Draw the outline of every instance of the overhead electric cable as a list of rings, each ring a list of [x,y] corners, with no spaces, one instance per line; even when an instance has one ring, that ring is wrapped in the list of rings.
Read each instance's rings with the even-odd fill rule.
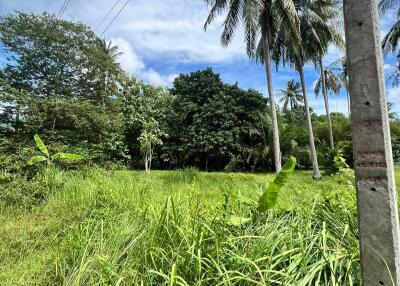
[[[122,0],[117,0],[112,7],[99,23],[98,23],[94,29],[95,30],[97,30],[104,22],[112,12],[115,8]]]
[[[67,8],[71,1],[72,0],[65,0],[57,16],[57,18],[61,18]]]
[[[121,8],[116,15],[105,29],[100,36],[100,37],[104,35],[105,33],[110,27],[121,13],[124,8],[126,7],[130,0],[127,0],[123,6]]]

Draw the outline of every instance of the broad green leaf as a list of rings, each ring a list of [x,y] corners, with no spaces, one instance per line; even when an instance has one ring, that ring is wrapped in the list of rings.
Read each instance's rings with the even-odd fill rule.
[[[258,205],[258,209],[260,212],[264,212],[275,207],[277,200],[278,196],[279,188],[274,182],[270,182],[272,183],[269,183],[267,189],[262,195],[259,200]]]
[[[279,188],[283,187],[286,183],[289,177],[293,172],[295,168],[296,164],[296,158],[292,157],[290,157],[282,168],[278,175],[276,177],[274,181],[274,182]]]
[[[60,160],[59,159],[75,160],[79,160],[83,159],[83,156],[76,154],[62,153],[58,153],[54,155],[53,154],[52,159]]]
[[[35,156],[30,159],[27,163],[29,165],[33,165],[38,163],[39,162],[46,161],[47,159],[46,157],[39,155],[37,156]]]
[[[279,190],[286,184],[289,177],[293,172],[296,165],[296,158],[290,157],[274,180],[274,182],[268,184],[267,190],[263,193],[259,200],[258,209],[260,212],[264,212],[276,206]]]
[[[250,218],[235,216],[230,216],[228,219],[228,224],[234,226],[239,226],[248,222],[252,219]]]
[[[38,134],[35,134],[34,137],[34,139],[38,148],[41,152],[47,156],[49,156],[49,152],[48,152],[47,148],[44,143],[41,139]]]

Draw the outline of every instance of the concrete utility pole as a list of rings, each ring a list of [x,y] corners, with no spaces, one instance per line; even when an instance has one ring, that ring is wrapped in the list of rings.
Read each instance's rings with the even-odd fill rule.
[[[377,0],[344,0],[344,11],[347,53],[349,65],[352,132],[355,169],[356,174],[357,199],[363,286],[393,285],[400,286],[399,224],[396,193],[388,116],[382,65],[382,55],[380,39]]]

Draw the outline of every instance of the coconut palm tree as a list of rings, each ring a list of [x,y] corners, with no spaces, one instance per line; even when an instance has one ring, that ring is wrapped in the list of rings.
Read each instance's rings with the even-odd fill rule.
[[[115,62],[123,53],[121,52],[119,52],[119,48],[117,45],[113,45],[112,41],[107,42],[105,39],[101,39],[103,40],[100,40],[100,45],[102,48],[104,53],[111,59]]]
[[[400,85],[400,55],[398,55],[397,58],[397,63],[393,64],[392,67],[394,68],[392,72],[389,74],[388,79],[389,80],[392,82],[392,86],[396,86],[396,87]]]
[[[293,79],[289,81],[288,80],[286,89],[282,90],[278,90],[278,95],[280,98],[279,102],[283,105],[283,109],[286,111],[289,105],[291,110],[292,109],[299,107],[303,100],[302,95],[302,91],[300,83],[296,82]]]
[[[307,90],[304,73],[304,65],[308,62],[312,62],[318,66],[320,59],[326,52],[330,43],[339,35],[336,30],[326,20],[336,9],[334,1],[325,0],[296,0],[295,4],[300,26],[300,41],[298,42],[286,33],[277,33],[274,40],[273,57],[282,59],[283,64],[289,64],[295,68],[299,73],[303,94],[304,105],[306,116],[306,120],[309,138],[309,143],[311,151],[311,157],[313,165],[313,177],[317,179],[321,177],[319,169],[311,119],[309,103],[308,104]]]
[[[107,42],[105,39],[99,40],[99,44],[105,56],[105,60],[106,62],[104,71],[100,71],[102,83],[104,85],[101,93],[102,95],[102,102],[104,108],[105,106],[105,102],[109,92],[110,78],[114,74],[111,70],[119,69],[119,66],[117,60],[123,53],[119,51],[119,47],[117,45],[113,45],[112,41]]]
[[[329,108],[328,93],[339,94],[341,89],[344,85],[341,80],[333,71],[328,68],[325,68],[317,80],[315,84],[315,95],[318,96],[322,88],[324,97],[325,107],[327,119],[328,130],[330,145],[332,149],[334,148],[333,133],[330,114]]]
[[[382,46],[383,50],[384,53],[393,52],[395,52],[398,47],[399,43],[400,35],[400,0],[381,0],[379,3],[379,8],[381,13],[384,14],[391,10],[396,8],[397,10],[397,20],[395,24],[394,24],[385,36],[382,42]]]
[[[221,39],[222,45],[227,46],[232,40],[240,22],[244,27],[247,54],[251,58],[257,57],[261,59],[266,71],[267,87],[271,112],[272,122],[274,152],[275,168],[278,173],[281,168],[281,158],[279,136],[278,123],[273,89],[270,54],[270,50],[273,44],[272,40],[277,32],[283,30],[294,38],[298,35],[298,20],[296,11],[293,0],[204,0],[211,8],[210,12],[205,24],[205,29],[215,20],[216,16],[221,14],[227,11],[226,17],[223,24],[223,31],[221,35]],[[256,55],[261,52],[261,56]]]
[[[337,75],[340,81],[340,83],[341,87],[345,89],[346,93],[348,110],[348,116],[350,117],[351,113],[350,106],[349,83],[349,79],[348,70],[347,66],[348,66],[346,57],[345,56],[343,57],[338,59],[329,65],[328,68],[330,70]]]
[[[325,40],[329,40],[329,44],[332,44],[341,49],[344,49],[344,42],[343,38],[340,34],[335,28],[342,25],[342,15],[338,7],[339,3],[335,0],[328,0],[329,4],[324,3],[321,0],[319,7],[321,10],[317,12],[320,17],[329,24],[330,28],[329,32]],[[318,65],[320,69],[320,80],[322,89],[322,93],[324,101],[325,110],[327,118],[327,125],[329,137],[329,141],[331,149],[334,149],[334,144],[332,127],[331,118],[329,110],[328,87],[328,80],[326,70],[323,63],[323,54],[321,54],[319,58]],[[335,84],[334,80],[331,84]]]

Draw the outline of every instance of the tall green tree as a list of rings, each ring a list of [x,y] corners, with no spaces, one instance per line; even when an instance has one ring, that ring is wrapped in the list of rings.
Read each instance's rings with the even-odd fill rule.
[[[271,112],[273,131],[274,155],[276,173],[281,170],[281,156],[278,125],[278,121],[273,91],[273,87],[270,56],[270,50],[273,43],[273,35],[280,32],[284,26],[286,31],[293,36],[297,36],[297,16],[295,6],[292,0],[237,0],[233,1],[225,0],[204,0],[212,6],[209,15],[205,24],[205,28],[220,14],[227,10],[227,14],[224,23],[224,29],[221,36],[221,41],[224,46],[228,45],[232,40],[240,22],[242,22],[244,28],[247,53],[249,57],[254,58],[259,54],[266,71],[267,87]]]
[[[278,93],[279,98],[280,96],[280,101],[283,105],[284,110],[288,109],[289,105],[291,110],[296,108],[300,106],[303,100],[302,93],[302,91],[300,83],[296,82],[293,79],[287,82],[287,86],[285,90],[279,90]]]
[[[16,146],[23,146],[38,132],[52,147],[61,148],[68,144],[75,148],[84,148],[75,152],[82,154],[87,152],[91,155],[84,158],[94,158],[97,162],[123,156],[123,148],[121,142],[122,122],[121,102],[117,95],[117,81],[122,72],[116,60],[117,53],[111,44],[104,44],[89,28],[82,24],[65,21],[48,14],[15,13],[0,17],[0,39],[5,58],[4,63],[0,68],[0,107],[0,130],[7,133]],[[104,80],[107,73],[108,83]]]
[[[113,45],[112,41],[107,42],[104,38],[98,42],[100,43],[101,51],[107,56],[104,58],[107,62],[99,66],[103,69],[99,73],[103,76],[102,80],[104,85],[103,89],[98,93],[102,94],[102,98],[103,106],[105,106],[106,102],[116,89],[117,87],[119,71],[119,65],[117,62],[118,59],[123,53],[119,51],[119,47],[117,45]]]
[[[345,89],[347,100],[348,114],[349,118],[351,114],[350,105],[349,82],[348,67],[348,65],[346,57],[345,56],[336,60],[329,65],[328,68],[330,70],[335,74],[337,75],[340,81],[340,83],[341,87]]]
[[[317,36],[320,37],[324,37],[328,44],[332,44],[340,48],[340,49],[344,49],[344,42],[342,37],[336,27],[334,23],[336,19],[341,18],[341,13],[338,8],[338,1],[334,0],[324,0],[320,1],[316,1],[320,9],[316,9],[318,14],[322,19],[328,23],[330,29],[324,29],[324,34]],[[329,137],[329,141],[331,149],[335,148],[334,147],[334,142],[332,124],[329,109],[328,85],[333,83],[328,81],[326,70],[324,67],[323,58],[324,54],[320,54],[318,65],[320,69],[320,77],[321,81],[322,93],[324,101],[325,111],[327,118],[327,125]]]
[[[65,21],[45,13],[41,15],[22,13],[18,13],[0,17],[0,40],[6,56],[6,61],[1,71],[1,75],[10,85],[18,90],[23,90],[39,97],[61,96],[66,97],[82,97],[95,100],[102,100],[99,91],[103,89],[103,76],[99,76],[99,71],[106,69],[110,72],[119,72],[116,67],[115,61],[106,54],[101,44],[101,40],[89,28],[82,24]]]
[[[333,2],[328,0],[296,0],[296,10],[300,25],[300,35],[299,39],[287,33],[276,34],[274,41],[274,45],[273,58],[282,60],[284,64],[289,64],[295,67],[299,74],[303,93],[304,106],[309,137],[309,143],[311,151],[311,157],[313,165],[313,178],[321,178],[318,163],[317,154],[315,145],[310,110],[308,100],[306,83],[304,75],[304,65],[308,62],[313,62],[316,66],[321,58],[326,52],[333,38],[337,36],[334,29],[326,20],[327,14],[331,13],[331,9],[336,9]]]
[[[173,103],[173,98],[168,91],[163,88],[154,86],[138,81],[134,78],[130,78],[125,83],[123,92],[125,125],[125,139],[131,158],[138,159],[138,154],[142,154],[142,157],[146,172],[150,172],[156,147],[163,144],[163,140],[168,136],[163,124],[169,114],[167,113],[168,107]]]
[[[382,41],[382,45],[383,51],[386,54],[390,52],[394,52],[398,49],[400,36],[400,1],[398,0],[380,0],[379,3],[379,7],[381,14],[385,14],[393,9],[397,9],[397,20],[384,37]]]
[[[322,88],[322,93],[325,94],[324,97],[325,108],[327,120],[328,135],[329,139],[330,147],[332,149],[334,148],[333,137],[333,130],[331,121],[331,117],[329,109],[329,104],[328,95],[329,93],[338,95],[341,89],[344,85],[341,80],[333,71],[328,68],[324,68],[324,69],[317,80],[315,84],[315,94],[318,98]]]
[[[223,83],[218,75],[210,69],[180,75],[175,80],[171,92],[175,98],[168,115],[168,132],[169,136],[163,146],[163,156],[170,167],[194,166],[206,170],[220,170],[229,164],[238,168],[263,168],[273,169],[272,150],[271,142],[272,134],[270,116],[266,107],[266,101],[259,92],[252,90],[242,90],[236,85],[231,85]]]

